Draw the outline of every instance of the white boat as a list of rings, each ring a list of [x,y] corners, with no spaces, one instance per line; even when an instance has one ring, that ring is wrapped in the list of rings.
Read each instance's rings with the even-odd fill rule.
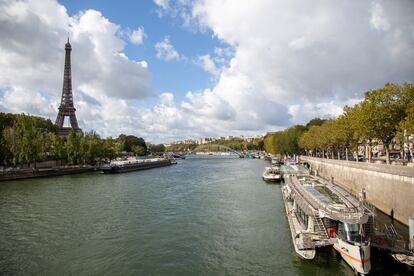
[[[369,273],[371,266],[370,239],[373,234],[374,212],[364,204],[364,200],[358,200],[341,187],[317,177],[309,175],[288,175],[285,179],[286,184],[282,187],[282,191],[286,212],[291,230],[293,244],[298,255],[306,259],[314,259],[317,247],[332,246],[337,251],[356,273],[363,274]]]
[[[262,176],[264,181],[269,182],[276,182],[281,180],[282,179],[282,175],[279,167],[272,166],[274,167],[265,167]]]

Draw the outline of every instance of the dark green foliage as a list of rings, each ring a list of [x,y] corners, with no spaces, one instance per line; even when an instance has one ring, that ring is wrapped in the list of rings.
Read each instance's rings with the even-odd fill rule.
[[[156,145],[152,144],[148,144],[148,148],[149,152],[154,153],[161,153],[165,152],[165,148],[164,144],[160,144]]]
[[[368,159],[371,160],[371,146],[375,143],[381,142],[384,146],[387,158],[387,163],[389,163],[389,146],[392,140],[399,136],[408,136],[414,133],[414,115],[414,86],[411,84],[400,85],[391,83],[387,83],[384,87],[369,90],[365,94],[364,100],[352,107],[344,107],[344,114],[334,119],[328,120],[319,125],[317,121],[312,120],[308,125],[313,124],[301,139],[300,145],[313,153],[318,152],[333,157],[336,152],[338,158],[342,155],[348,156],[348,150],[356,151],[358,143],[366,144],[368,154]]]
[[[165,150],[168,151],[178,152],[181,151],[190,151],[197,150],[197,147],[204,149],[208,148],[208,145],[218,145],[222,145],[237,151],[254,150],[262,150],[264,146],[263,145],[263,139],[255,138],[248,141],[240,138],[234,138],[227,140],[220,140],[212,141],[202,145],[195,144],[177,144],[171,145]],[[217,151],[217,147],[215,150],[213,146],[211,151]]]
[[[95,164],[102,159],[113,159],[126,147],[140,155],[146,155],[146,146],[144,140],[131,135],[127,136],[126,135],[120,136],[122,143],[111,138],[101,139],[94,131],[83,133],[82,131],[70,132],[66,141],[62,138],[56,135],[56,128],[51,121],[38,117],[21,114],[12,114],[0,113],[0,166],[13,166],[27,164],[36,164],[36,162],[53,159],[57,160],[61,160],[70,164]]]
[[[315,119],[311,119],[306,125],[306,129],[308,129],[312,126],[319,126],[323,124],[326,120],[327,119],[313,118]]]
[[[9,165],[30,163],[45,158],[45,153],[50,149],[50,137],[46,134],[50,132],[55,134],[56,128],[50,120],[38,117],[22,114],[0,113],[0,165]]]
[[[171,152],[179,152],[190,151],[194,150],[197,146],[197,144],[193,143],[195,144],[174,144],[169,146],[164,150]]]
[[[137,137],[133,135],[126,135],[122,134],[117,138],[118,142],[120,142],[122,146],[122,150],[128,152],[134,152],[134,149],[140,153],[139,155],[145,155],[147,148],[146,144],[143,138]]]
[[[303,151],[299,144],[299,140],[302,134],[306,131],[306,127],[301,125],[296,125],[284,130],[272,133],[268,133],[265,137],[264,142],[264,147],[267,152],[274,154],[290,155],[297,154],[301,153]]]

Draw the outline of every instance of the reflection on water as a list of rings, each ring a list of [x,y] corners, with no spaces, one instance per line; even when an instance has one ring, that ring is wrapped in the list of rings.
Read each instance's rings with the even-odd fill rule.
[[[306,261],[299,259],[294,252],[278,185],[267,185],[261,179],[264,162],[260,160],[215,157],[180,160],[178,165],[150,170],[117,175],[87,174],[0,183],[0,274],[103,275],[147,274],[168,275],[210,275],[214,274],[239,275],[245,274],[316,275],[354,275],[348,266],[329,249],[319,254],[316,260]],[[378,272],[387,274],[386,267]]]

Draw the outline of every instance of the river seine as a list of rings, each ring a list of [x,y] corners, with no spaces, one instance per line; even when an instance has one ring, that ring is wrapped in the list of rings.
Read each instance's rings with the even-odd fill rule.
[[[204,157],[181,159],[177,165],[149,170],[115,175],[96,173],[17,181],[0,183],[0,275],[331,275],[353,275],[352,270],[328,248],[312,261],[303,261],[295,255],[285,214],[279,186],[266,184],[260,179],[265,162],[261,160]],[[374,275],[406,274],[410,273],[391,262],[376,264]]]

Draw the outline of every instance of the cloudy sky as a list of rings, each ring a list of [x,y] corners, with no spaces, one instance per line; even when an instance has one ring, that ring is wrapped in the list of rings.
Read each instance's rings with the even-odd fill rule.
[[[0,111],[44,116],[55,120],[62,90],[64,45],[69,33],[72,49],[73,92],[79,125],[85,130],[93,129],[103,136],[116,136],[123,133],[141,136],[152,142],[167,142],[180,139],[222,135],[257,134],[279,129],[298,123],[305,123],[313,117],[328,117],[340,114],[343,106],[356,103],[367,89],[383,86],[388,81],[401,83],[414,81],[414,1],[362,1],[358,0],[346,1],[295,1],[260,0],[254,1],[226,0],[200,0],[108,1],[0,0]]]

